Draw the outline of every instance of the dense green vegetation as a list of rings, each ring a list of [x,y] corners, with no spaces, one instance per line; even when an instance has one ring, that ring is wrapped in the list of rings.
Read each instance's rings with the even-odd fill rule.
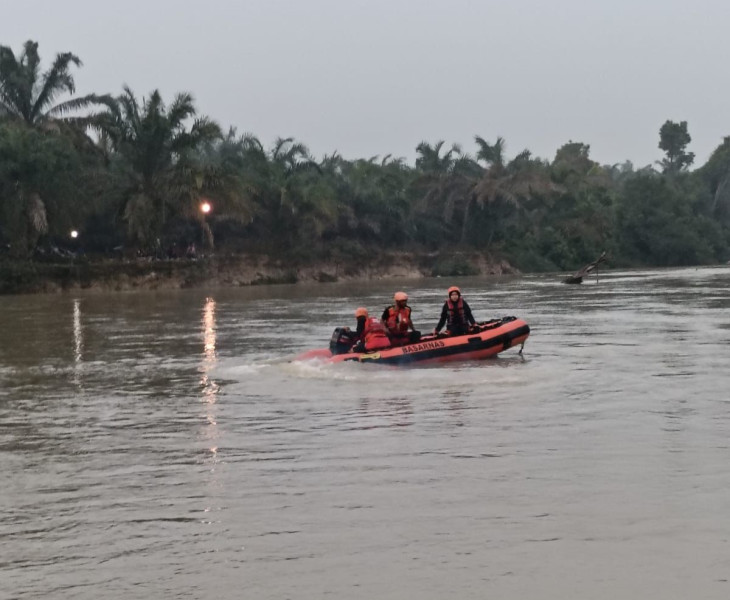
[[[347,160],[335,153],[317,161],[301,142],[280,138],[268,149],[253,135],[222,131],[214,121],[198,115],[191,95],[182,93],[167,104],[156,90],[141,100],[126,86],[118,97],[94,94],[76,98],[72,68],[82,65],[73,53],[58,54],[47,70],[42,72],[37,43],[29,42],[18,52],[0,45],[0,255],[37,259],[55,253],[83,251],[87,256],[140,253],[179,256],[192,244],[227,252],[249,252],[316,260],[365,257],[376,250],[473,251],[508,260],[522,270],[572,270],[607,250],[613,265],[676,265],[713,263],[730,259],[730,136],[717,148],[707,163],[691,171],[694,162],[687,123],[664,122],[659,131],[659,147],[666,157],[655,166],[635,170],[631,163],[603,166],[590,159],[588,144],[568,141],[550,161],[535,157],[527,150],[508,159],[505,140],[475,137],[473,152],[442,142],[418,144],[415,166],[392,156]],[[206,200],[214,209],[206,216],[199,207]],[[68,237],[72,229],[80,232],[77,240]]]

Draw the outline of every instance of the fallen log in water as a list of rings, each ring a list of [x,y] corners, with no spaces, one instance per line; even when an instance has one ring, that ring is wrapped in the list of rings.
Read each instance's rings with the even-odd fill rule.
[[[584,277],[588,275],[596,269],[599,264],[607,260],[607,259],[605,250],[597,259],[582,268],[572,275],[564,279],[562,283],[571,284],[578,284],[582,283]]]

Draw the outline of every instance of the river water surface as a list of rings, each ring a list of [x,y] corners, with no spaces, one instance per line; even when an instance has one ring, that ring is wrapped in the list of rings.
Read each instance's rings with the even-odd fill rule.
[[[416,326],[427,332],[435,325],[450,280],[186,291],[0,298],[0,598],[209,598],[280,599],[675,598],[730,598],[730,268],[696,269],[607,273],[580,286],[561,286],[558,276],[458,280],[478,320],[511,314],[526,319],[533,329],[522,356],[514,349],[485,362],[425,368],[287,361],[302,350],[326,346],[334,325],[354,325],[353,309],[362,304],[379,314],[397,288],[409,292]]]

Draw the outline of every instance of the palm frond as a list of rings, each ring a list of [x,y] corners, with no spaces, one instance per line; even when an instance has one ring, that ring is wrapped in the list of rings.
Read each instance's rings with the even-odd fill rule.
[[[44,113],[44,109],[51,104],[59,93],[64,92],[71,94],[75,93],[75,84],[69,70],[70,62],[78,67],[82,64],[79,58],[72,53],[66,52],[57,55],[50,69],[43,75],[40,90],[32,104],[30,111],[30,115],[31,121],[35,121]]]
[[[188,93],[179,93],[175,98],[167,111],[167,117],[172,127],[175,128],[180,127],[186,119],[195,116],[196,112],[192,95]]]
[[[25,71],[25,54],[28,49],[32,50],[33,42],[26,42],[24,49],[17,60],[11,48],[0,45],[0,92],[2,96],[3,112],[17,117],[24,118],[28,108],[28,103],[24,101],[24,97],[32,94],[32,86],[28,87],[28,77]]]
[[[16,100],[7,90],[0,86],[0,115],[22,117],[22,114],[18,110]]]
[[[526,149],[515,156],[511,162],[517,164],[527,162],[531,159],[532,154],[530,150]]]
[[[88,94],[88,95],[66,101],[56,105],[47,111],[46,115],[50,117],[58,116],[62,116],[74,111],[87,108],[94,105],[103,105],[108,106],[108,103],[112,101],[112,97],[107,95],[103,97],[96,94]]]
[[[246,133],[241,136],[241,140],[243,147],[245,151],[253,151],[257,152],[261,154],[265,154],[265,150],[263,145],[258,138],[254,134],[250,133]]]
[[[140,130],[145,128],[152,129],[161,124],[164,119],[165,106],[159,91],[156,89],[152,91],[147,99],[143,100],[142,109],[142,114],[140,118],[139,125]]]
[[[128,120],[135,130],[139,129],[140,118],[139,111],[139,104],[132,90],[127,85],[123,85],[123,94],[119,96],[118,101],[119,106],[121,106],[125,118]]]
[[[285,138],[277,137],[275,141],[272,149],[270,152],[271,157],[274,161],[279,160],[282,153],[286,153],[285,147],[294,142],[294,138]]]

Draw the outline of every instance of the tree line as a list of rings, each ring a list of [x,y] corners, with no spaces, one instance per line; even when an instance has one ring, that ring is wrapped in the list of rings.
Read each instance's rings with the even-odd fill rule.
[[[193,243],[218,252],[259,253],[302,260],[364,259],[380,251],[474,251],[509,261],[522,270],[571,270],[607,250],[615,266],[712,264],[730,259],[730,137],[725,137],[705,164],[695,169],[687,122],[666,121],[659,130],[659,147],[665,157],[654,165],[637,169],[629,162],[604,166],[590,159],[590,145],[570,140],[558,149],[552,161],[536,157],[527,149],[509,158],[504,138],[488,139],[475,134],[471,150],[441,141],[419,143],[415,165],[390,155],[348,160],[336,153],[316,159],[300,141],[282,137],[266,148],[256,136],[223,129],[214,120],[198,114],[191,94],[180,93],[167,103],[156,90],[141,98],[125,85],[120,95],[94,94],[75,96],[73,70],[82,64],[73,53],[59,53],[44,71],[36,42],[29,41],[17,52],[0,45],[0,253],[19,258],[36,258],[58,249],[82,250],[89,255],[107,256],[125,252],[178,256]],[[203,201],[214,207],[208,215],[200,209]]]

